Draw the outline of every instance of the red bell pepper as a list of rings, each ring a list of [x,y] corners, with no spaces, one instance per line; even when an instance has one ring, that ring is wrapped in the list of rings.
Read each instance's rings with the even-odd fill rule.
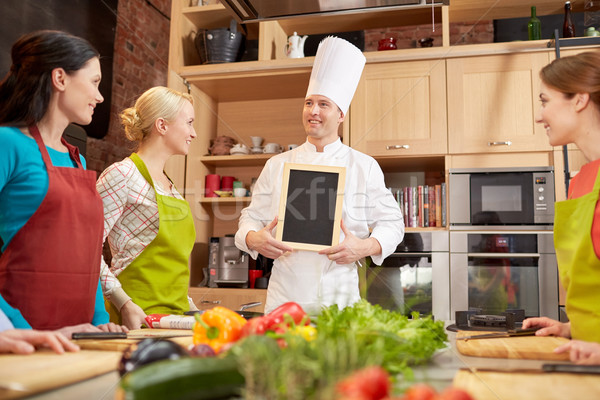
[[[264,334],[268,331],[274,331],[280,324],[287,324],[285,316],[289,315],[294,324],[299,325],[299,324],[306,325],[310,323],[310,318],[304,311],[300,305],[294,302],[288,302],[283,304],[268,314],[262,317],[251,318],[242,330],[242,338],[251,334],[260,335]]]

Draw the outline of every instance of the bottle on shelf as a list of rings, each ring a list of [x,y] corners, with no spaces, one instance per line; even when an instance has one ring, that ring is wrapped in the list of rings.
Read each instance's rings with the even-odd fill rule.
[[[541,21],[537,18],[536,13],[536,6],[531,6],[531,17],[528,23],[528,40],[541,40]]]
[[[566,0],[564,8],[565,12],[563,26],[563,38],[571,38],[576,36],[575,27],[572,19],[571,10],[571,2]]]

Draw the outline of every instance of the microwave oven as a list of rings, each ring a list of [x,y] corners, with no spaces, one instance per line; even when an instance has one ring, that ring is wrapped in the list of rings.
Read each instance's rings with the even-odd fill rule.
[[[454,229],[496,226],[509,226],[514,228],[551,230],[553,225],[555,196],[554,173],[553,167],[511,167],[509,168],[481,168],[473,169],[461,168],[449,170],[448,186],[449,220],[450,228]]]

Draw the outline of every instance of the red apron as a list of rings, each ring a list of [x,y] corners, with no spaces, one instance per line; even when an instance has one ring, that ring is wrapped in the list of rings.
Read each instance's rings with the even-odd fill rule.
[[[67,326],[91,322],[94,314],[95,296],[99,279],[103,232],[103,206],[95,185],[96,172],[83,169],[77,148],[68,144],[62,138],[62,143],[68,148],[71,158],[77,163],[77,168],[54,167],[36,125],[28,128],[37,144],[46,167],[49,181],[47,193],[39,207],[27,222],[15,235],[0,258],[0,293],[10,305],[20,310],[24,317],[34,329],[56,329]]]

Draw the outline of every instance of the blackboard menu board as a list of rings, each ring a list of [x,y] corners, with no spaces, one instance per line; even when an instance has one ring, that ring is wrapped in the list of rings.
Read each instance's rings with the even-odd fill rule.
[[[345,168],[341,167],[310,165],[286,163],[284,169],[276,238],[286,243],[295,249],[317,251],[338,244],[339,240],[345,180]]]

